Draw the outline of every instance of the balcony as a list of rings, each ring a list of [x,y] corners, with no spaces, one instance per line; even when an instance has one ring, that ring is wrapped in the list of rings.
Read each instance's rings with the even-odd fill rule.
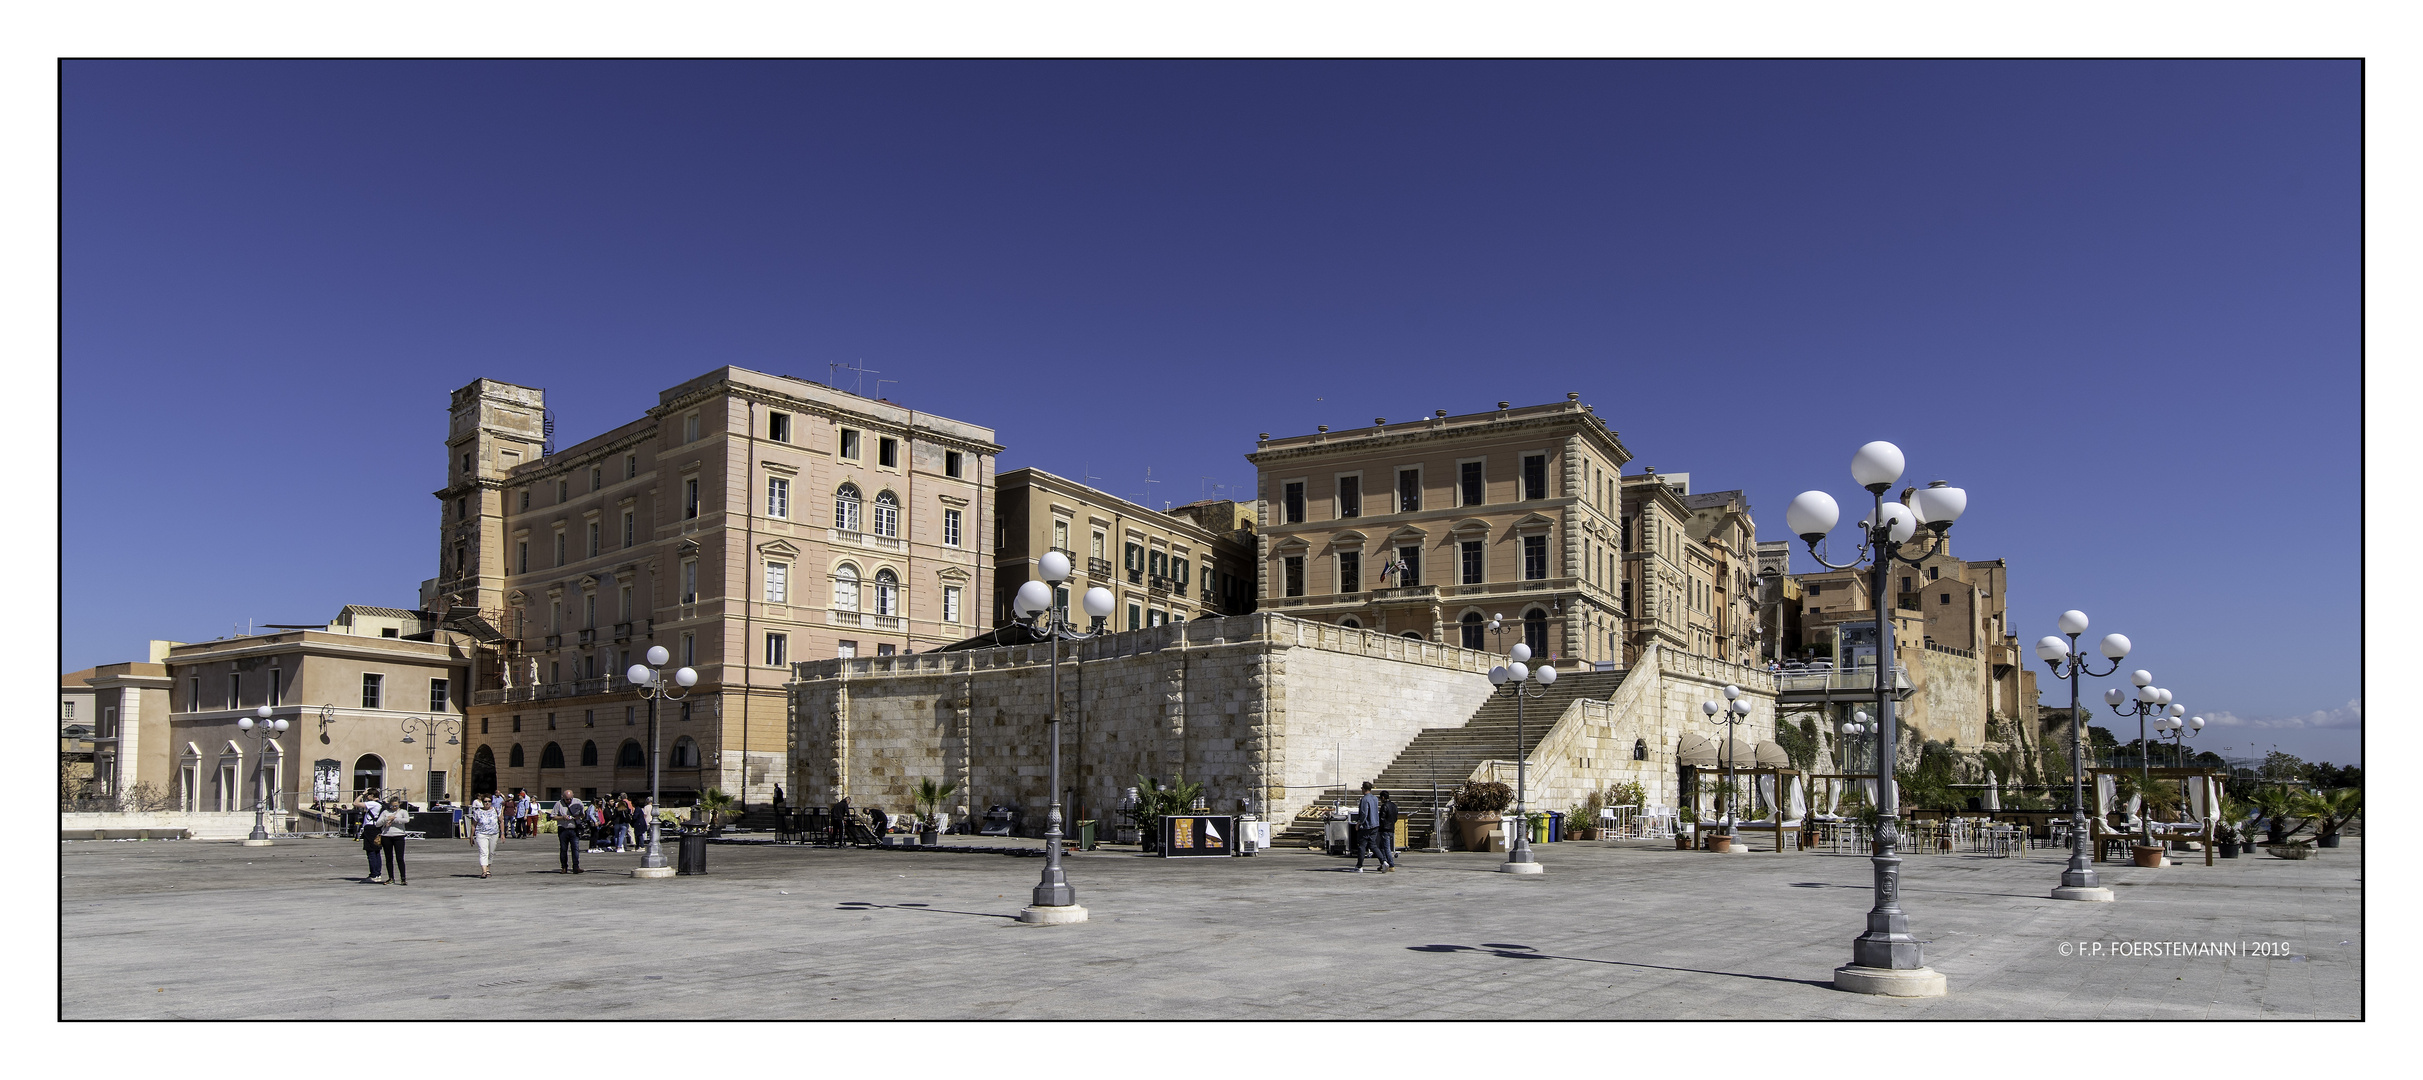
[[[1144,584],[1144,572],[1139,569],[1129,569],[1126,573],[1127,580],[1131,584],[1140,585]]]
[[[1158,595],[1171,593],[1175,585],[1174,579],[1163,575],[1151,575],[1149,579],[1148,588],[1151,593]]]
[[[607,675],[538,685],[473,691],[472,705],[487,705],[542,701],[571,697],[594,696],[626,692],[635,689],[622,675]]]
[[[634,626],[632,622],[627,621],[615,624],[612,632],[616,641],[629,641],[633,635]]]
[[[589,628],[578,631],[577,644],[584,646],[595,644],[597,631],[593,628]]]
[[[1818,703],[1837,700],[1854,700],[1854,695],[1845,692],[1861,692],[1872,697],[1876,689],[1875,670],[1872,666],[1823,672],[1782,673],[1777,676],[1779,700],[1789,703]],[[1906,667],[1896,665],[1894,672],[1894,690],[1896,698],[1906,698],[1912,690]]]
[[[551,650],[560,648],[562,641],[561,634],[551,634],[544,637],[543,641],[545,649]]]
[[[1086,561],[1086,573],[1088,577],[1099,580],[1109,580],[1115,577],[1113,566],[1105,559],[1089,557]]]

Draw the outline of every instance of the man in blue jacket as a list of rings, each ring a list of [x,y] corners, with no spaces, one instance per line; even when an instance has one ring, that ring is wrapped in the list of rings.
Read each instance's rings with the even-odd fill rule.
[[[1361,829],[1361,841],[1356,850],[1357,860],[1355,868],[1357,873],[1365,872],[1363,862],[1367,855],[1379,862],[1378,871],[1387,872],[1392,868],[1380,842],[1380,810],[1379,799],[1373,792],[1373,784],[1366,780],[1361,787],[1361,797],[1353,820]]]

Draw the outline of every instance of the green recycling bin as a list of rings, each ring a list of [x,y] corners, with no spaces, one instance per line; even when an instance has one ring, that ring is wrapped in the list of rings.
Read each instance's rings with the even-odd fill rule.
[[[1093,820],[1081,820],[1076,823],[1078,850],[1094,850],[1096,846],[1096,834],[1097,822]]]
[[[1536,844],[1544,844],[1550,842],[1550,822],[1546,813],[1538,813],[1533,815],[1530,823],[1532,836],[1531,841]]]

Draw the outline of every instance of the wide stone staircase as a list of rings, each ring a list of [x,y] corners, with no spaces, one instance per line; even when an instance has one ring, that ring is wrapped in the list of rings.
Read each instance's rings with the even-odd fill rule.
[[[1450,801],[1454,787],[1464,781],[1483,760],[1498,759],[1508,763],[1502,779],[1511,786],[1515,780],[1512,762],[1529,754],[1576,699],[1608,700],[1626,675],[1625,671],[1564,674],[1544,695],[1523,701],[1523,746],[1516,748],[1517,720],[1513,686],[1501,687],[1461,726],[1423,729],[1373,781],[1376,790],[1389,792],[1416,838],[1427,835],[1433,812],[1433,779],[1435,775],[1439,803]],[[1333,807],[1360,799],[1360,781],[1353,781],[1348,792],[1329,791],[1303,810],[1273,840],[1273,846],[1318,847]]]

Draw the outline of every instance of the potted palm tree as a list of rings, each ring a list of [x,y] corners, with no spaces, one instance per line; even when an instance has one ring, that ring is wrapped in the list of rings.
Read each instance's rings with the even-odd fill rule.
[[[1179,776],[1173,776],[1171,785],[1164,787],[1156,779],[1138,775],[1136,802],[1124,811],[1138,828],[1144,853],[1157,855],[1160,851],[1161,818],[1172,815],[1182,815],[1201,795],[1204,785],[1200,782],[1188,783]]]
[[[2362,810],[2362,790],[2353,786],[2326,792],[2317,792],[2305,795],[2299,802],[2300,809],[2313,821],[2316,834],[2316,846],[2323,848],[2338,848],[2341,832]]]
[[[717,788],[709,787],[700,794],[698,806],[706,816],[708,836],[720,836],[722,832],[722,819],[736,806],[736,799]]]
[[[920,778],[913,794],[913,800],[921,820],[921,842],[928,846],[938,845],[941,832],[940,808],[946,799],[956,791],[957,785],[952,781],[938,781],[928,778]]]

